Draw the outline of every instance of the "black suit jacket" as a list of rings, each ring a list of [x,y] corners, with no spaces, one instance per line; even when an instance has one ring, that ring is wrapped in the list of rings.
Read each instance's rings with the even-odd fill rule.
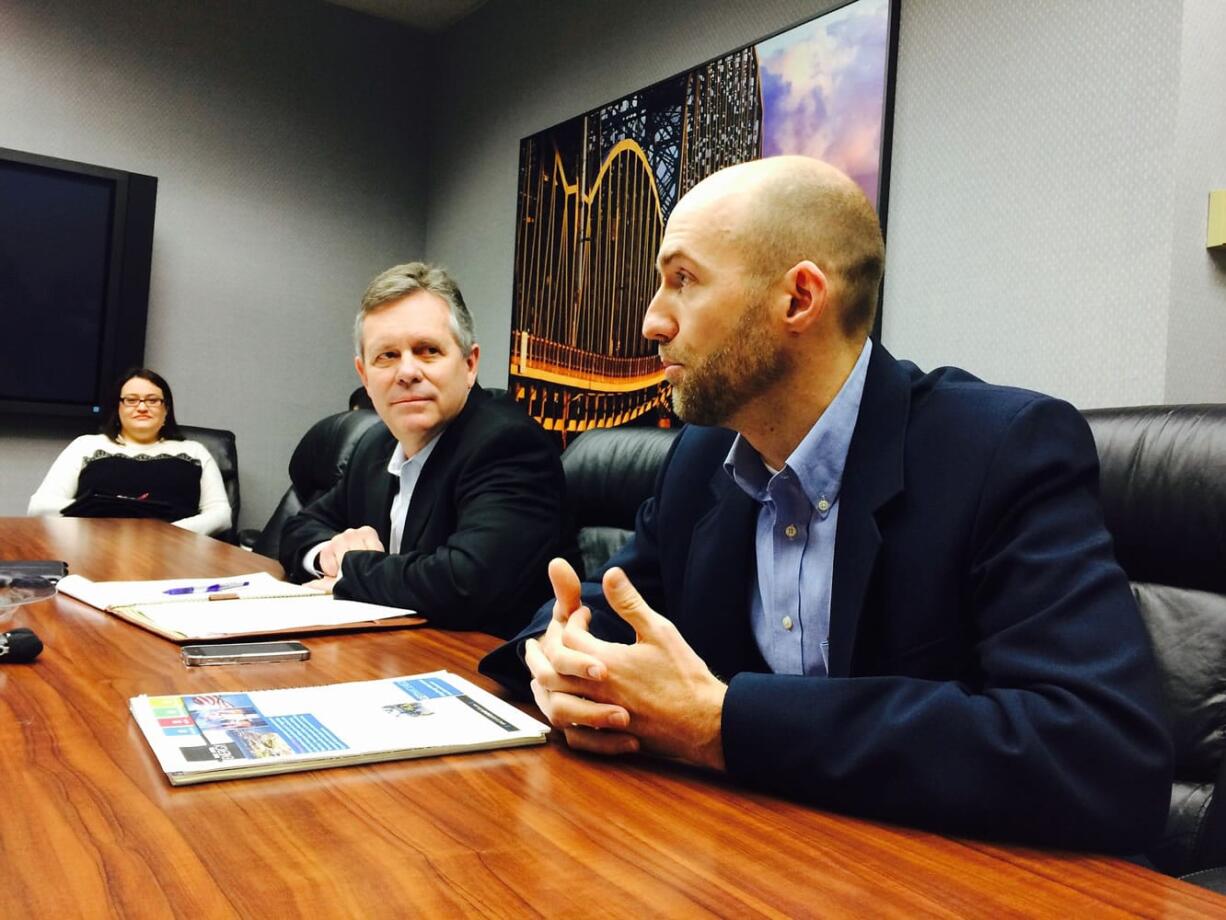
[[[1149,641],[1122,570],[1116,565],[1097,496],[1097,456],[1087,425],[1071,406],[1037,394],[985,384],[960,370],[945,368],[926,375],[875,345],[845,468],[837,529],[831,600],[829,678],[771,674],[759,652],[747,616],[755,568],[756,505],[721,468],[734,435],[726,430],[688,427],[676,441],[651,498],[640,511],[634,540],[610,563],[622,566],[653,608],[668,616],[716,674],[730,682],[721,721],[727,772],[746,784],[852,813],[960,834],[1127,852],[1139,852],[1162,828],[1170,793],[1172,758]],[[482,671],[521,690],[526,673],[517,653],[520,638],[543,631],[551,609],[547,605],[520,637],[483,660]],[[590,584],[584,587],[596,635],[620,642],[634,638]]]
[[[552,555],[577,556],[566,513],[564,478],[557,450],[544,432],[516,404],[497,399],[475,386],[461,412],[446,428],[421,471],[406,517],[400,553],[357,551],[345,555],[336,596],[413,609],[440,628],[481,630],[504,636],[515,634],[550,593],[545,567]],[[339,483],[286,523],[279,558],[292,579],[303,581],[315,577],[302,568],[303,556],[312,547],[346,528],[371,525],[386,547],[390,533],[390,507],[400,482],[386,470],[397,441],[382,423],[362,436]]]

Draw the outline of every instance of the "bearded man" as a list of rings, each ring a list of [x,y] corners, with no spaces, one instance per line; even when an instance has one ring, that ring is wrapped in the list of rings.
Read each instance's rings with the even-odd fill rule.
[[[924,373],[870,340],[885,256],[876,213],[854,182],[832,167],[804,157],[781,157],[730,167],[697,184],[672,211],[657,259],[660,286],[647,311],[642,333],[656,342],[684,428],[639,516],[634,538],[588,586],[560,559],[549,564],[555,599],[519,637],[487,656],[481,670],[515,688],[530,689],[540,709],[574,747],[605,754],[641,751],[723,771],[740,784],[850,813],[953,833],[1057,846],[1137,853],[1159,833],[1167,810],[1173,764],[1150,643],[1104,526],[1097,493],[1097,455],[1087,425],[1070,405],[1035,393],[989,385],[954,367]]]

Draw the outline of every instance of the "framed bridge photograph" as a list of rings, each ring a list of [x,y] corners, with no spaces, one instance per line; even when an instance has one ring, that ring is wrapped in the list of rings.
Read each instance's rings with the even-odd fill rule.
[[[522,140],[520,150],[509,379],[509,391],[545,429],[556,432],[562,443],[583,430],[634,423],[666,427],[675,423],[655,343],[641,337],[642,320],[658,283],[653,262],[669,215],[679,198],[703,178],[728,165],[777,154],[805,154],[834,164],[857,181],[877,208],[884,230],[897,25],[897,0],[853,0],[815,18],[608,103]]]

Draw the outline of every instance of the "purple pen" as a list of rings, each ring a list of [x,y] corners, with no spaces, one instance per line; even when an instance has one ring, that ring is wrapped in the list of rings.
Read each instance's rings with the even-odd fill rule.
[[[219,591],[242,587],[249,585],[250,581],[238,581],[236,582],[226,582],[218,583],[206,586],[187,586],[165,589],[163,593],[167,595],[183,595],[199,593],[211,593]]]

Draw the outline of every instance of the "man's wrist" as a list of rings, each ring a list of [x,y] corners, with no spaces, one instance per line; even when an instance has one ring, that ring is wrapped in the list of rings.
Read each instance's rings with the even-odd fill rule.
[[[307,550],[304,555],[302,564],[304,571],[317,577],[324,577],[325,573],[321,569],[318,564],[318,559],[323,549],[327,546],[329,541],[324,541]]]
[[[696,763],[722,773],[726,771],[722,739],[722,727],[723,707],[728,687],[721,681],[712,677],[712,685],[704,690],[695,708],[696,721],[695,726],[697,743],[693,758]]]

